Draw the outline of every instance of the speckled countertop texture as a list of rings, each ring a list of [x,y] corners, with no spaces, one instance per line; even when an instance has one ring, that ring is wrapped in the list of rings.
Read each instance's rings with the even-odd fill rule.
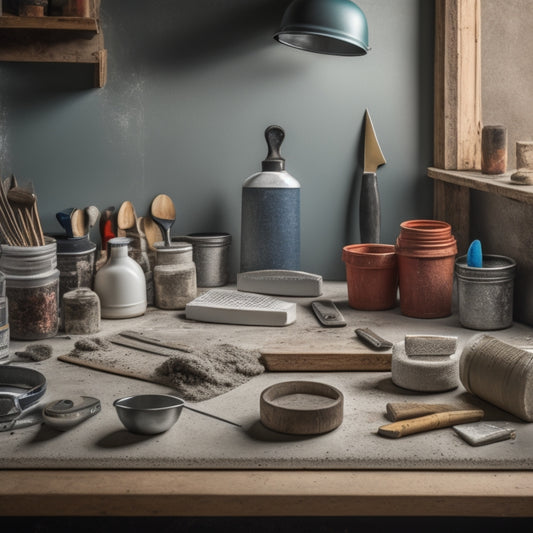
[[[222,395],[194,404],[198,408],[242,424],[241,429],[184,409],[176,425],[164,433],[153,436],[134,435],[126,431],[119,420],[112,403],[118,397],[151,392],[171,392],[168,387],[90,369],[59,361],[56,356],[69,353],[77,337],[61,338],[61,334],[56,338],[43,341],[53,347],[53,355],[49,360],[23,364],[41,371],[47,377],[47,392],[40,404],[72,395],[90,395],[101,399],[102,412],[67,432],[59,432],[43,424],[0,433],[0,468],[113,469],[459,469],[533,470],[533,426],[467,393],[462,387],[448,392],[433,394],[418,393],[399,388],[392,383],[390,372],[331,372],[265,373]],[[395,342],[403,341],[406,334],[453,335],[458,337],[458,350],[476,332],[461,328],[456,314],[443,319],[421,320],[402,316],[399,308],[381,312],[356,311],[348,307],[345,282],[327,282],[323,298],[333,298],[349,324],[344,328],[321,328],[310,309],[310,298],[284,298],[299,303],[296,324],[283,328],[204,324],[186,321],[182,312],[161,311],[151,307],[145,316],[126,320],[104,320],[99,335],[106,335],[126,329],[142,330],[145,334],[164,334],[178,340],[191,334],[199,346],[208,342],[231,342],[244,348],[257,349],[270,344],[307,345],[316,341],[340,345],[355,342],[354,327],[369,327],[385,338]],[[344,418],[340,427],[324,435],[303,437],[279,434],[265,428],[260,421],[259,395],[267,386],[286,380],[312,380],[329,384],[341,390],[344,396]],[[485,410],[487,420],[504,422],[516,429],[516,439],[479,447],[470,446],[448,428],[393,440],[377,436],[378,427],[389,422],[385,417],[385,404],[400,401],[470,404]],[[497,338],[519,346],[533,345],[533,328],[516,323],[512,328],[491,333]],[[24,348],[28,343],[11,341],[11,352]]]

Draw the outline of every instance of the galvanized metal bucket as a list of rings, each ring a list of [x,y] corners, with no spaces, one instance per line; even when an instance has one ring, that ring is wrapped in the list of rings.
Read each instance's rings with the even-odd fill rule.
[[[512,258],[498,255],[483,255],[483,267],[468,267],[466,256],[457,258],[455,266],[458,294],[459,319],[462,326],[467,328],[479,330],[492,330],[503,329],[511,326],[513,319],[513,303],[514,281],[516,269],[516,263]]]

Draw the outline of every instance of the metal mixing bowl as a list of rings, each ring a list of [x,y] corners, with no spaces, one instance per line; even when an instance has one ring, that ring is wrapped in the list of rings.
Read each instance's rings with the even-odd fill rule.
[[[143,395],[136,395],[115,400],[113,404],[116,409],[119,418],[128,431],[135,433],[148,435],[161,433],[166,431],[172,427],[178,419],[184,406],[184,401],[179,398],[170,395],[158,394],[147,394]]]

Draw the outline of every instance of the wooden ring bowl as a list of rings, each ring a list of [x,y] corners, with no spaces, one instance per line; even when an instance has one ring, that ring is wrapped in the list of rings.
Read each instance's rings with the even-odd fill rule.
[[[329,385],[317,382],[301,381],[290,381],[276,384],[265,389],[260,395],[260,414],[261,422],[268,428],[278,432],[297,435],[314,435],[328,432],[338,427],[343,421],[343,394],[337,389]]]

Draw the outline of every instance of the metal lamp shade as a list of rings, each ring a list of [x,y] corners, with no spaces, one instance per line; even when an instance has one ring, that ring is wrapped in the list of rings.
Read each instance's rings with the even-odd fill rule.
[[[368,42],[368,28],[366,18],[361,9],[350,0],[294,0],[285,11],[279,31],[273,37],[279,42],[300,49],[318,53],[345,56],[357,56],[366,54],[369,49]]]

